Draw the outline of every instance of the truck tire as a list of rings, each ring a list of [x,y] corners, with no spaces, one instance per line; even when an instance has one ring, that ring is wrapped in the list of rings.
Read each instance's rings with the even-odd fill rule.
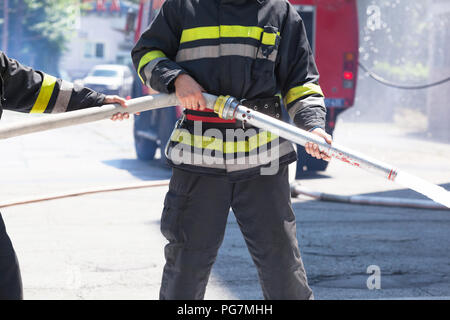
[[[146,161],[153,160],[158,146],[157,142],[144,137],[138,135],[138,131],[145,131],[149,129],[151,125],[151,112],[142,112],[139,116],[135,116],[134,122],[134,126],[133,131],[134,135],[135,149],[138,159]]]
[[[165,155],[165,148],[167,143],[170,138],[176,122],[177,121],[175,107],[170,107],[172,108],[168,108],[160,110],[159,119],[158,138],[160,142],[161,158],[161,164],[168,167],[167,159]]]
[[[307,154],[303,146],[297,145],[297,152],[298,156],[297,167],[296,178],[300,178],[302,174],[308,171],[311,172],[324,171],[327,169],[329,162],[322,160],[317,159]]]
[[[158,146],[156,142],[148,139],[146,138],[140,137],[135,135],[135,148],[138,159],[141,160],[146,161],[153,160]]]

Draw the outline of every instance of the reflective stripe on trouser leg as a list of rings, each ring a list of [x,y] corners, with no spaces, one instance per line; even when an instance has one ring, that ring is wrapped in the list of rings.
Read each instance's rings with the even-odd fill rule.
[[[170,243],[165,246],[166,263],[164,268],[160,293],[160,299],[184,299],[188,300],[203,299],[211,269],[216,258],[218,250],[222,242],[230,206],[232,184],[225,180],[220,178],[204,176],[174,169],[170,184],[169,191],[166,196],[161,221],[161,231]]]
[[[233,193],[232,207],[254,262],[257,268],[264,296],[267,299],[281,299],[292,300],[313,298],[312,291],[308,285],[306,274],[300,255],[296,234],[296,223],[291,204],[288,177],[288,166],[282,166],[276,175],[260,176],[252,180],[236,183]]]
[[[0,300],[18,300],[23,299],[23,293],[21,276],[18,261],[11,242],[6,232],[6,229],[1,214],[0,215]]]

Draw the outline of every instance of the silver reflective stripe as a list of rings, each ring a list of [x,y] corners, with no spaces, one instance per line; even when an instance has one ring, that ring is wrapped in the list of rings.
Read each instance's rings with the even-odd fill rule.
[[[266,59],[275,62],[277,54],[277,50],[274,50],[268,57],[264,57],[261,52],[257,47],[251,45],[243,44],[219,44],[221,45],[207,46],[199,46],[201,47],[183,49],[179,51],[176,57],[176,62],[180,62],[196,60],[210,58],[218,58],[222,56],[240,56],[244,57]]]
[[[223,56],[240,56],[254,58],[256,57],[257,47],[251,45],[239,44],[224,44],[220,45],[220,55]]]
[[[201,46],[203,47],[199,47],[179,50],[176,57],[176,62],[181,62],[201,59],[210,58],[215,58],[219,57],[220,50],[219,46]]]
[[[150,87],[150,82],[152,75],[154,69],[159,62],[163,60],[168,60],[168,58],[164,57],[159,57],[161,58],[156,58],[150,61],[144,68],[144,72],[146,79],[146,85]]]
[[[55,104],[51,113],[61,113],[66,112],[71,98],[73,88],[73,84],[64,80],[62,80],[59,90],[59,91]]]
[[[176,164],[183,164],[196,166],[209,168],[220,169],[226,170],[225,162],[222,155],[215,157],[209,156],[202,153],[198,155],[204,161],[195,161],[193,152],[189,152],[187,148],[181,148],[177,150],[176,146],[169,146],[167,154],[169,159]]]
[[[272,146],[271,148],[264,152],[248,156],[245,159],[245,164],[237,163],[237,159],[231,159],[226,161],[227,172],[233,172],[238,171],[245,170],[265,165],[286,155],[294,151],[294,149],[291,142],[287,141],[283,141],[279,146]],[[278,153],[272,150],[278,147]],[[267,160],[262,162],[262,159]]]
[[[292,120],[293,118],[294,120],[295,115],[302,110],[312,105],[315,106],[319,105],[325,107],[324,97],[316,97],[310,96],[306,98],[298,101],[290,108],[289,108],[288,112]]]

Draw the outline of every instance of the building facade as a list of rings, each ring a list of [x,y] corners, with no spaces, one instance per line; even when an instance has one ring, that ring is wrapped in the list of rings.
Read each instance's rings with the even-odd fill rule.
[[[130,12],[137,12],[138,6],[127,1],[109,0],[87,1],[85,0],[80,7],[79,19],[78,19],[74,36],[69,43],[60,63],[60,67],[63,75],[68,75],[69,80],[74,80],[84,77],[93,66],[100,64],[120,64],[131,65],[131,60],[130,54],[133,44],[133,30],[126,30],[127,17]]]

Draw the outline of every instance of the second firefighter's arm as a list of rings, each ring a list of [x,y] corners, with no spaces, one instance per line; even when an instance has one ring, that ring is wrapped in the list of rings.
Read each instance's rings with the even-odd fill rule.
[[[175,62],[175,58],[178,50],[181,34],[181,28],[179,24],[181,13],[181,1],[175,0],[166,0],[159,13],[150,26],[142,35],[132,51],[132,57],[134,65],[140,78],[145,85],[159,92],[166,93],[172,93],[174,90],[174,83],[176,78],[182,74],[186,74],[186,71]]]
[[[87,108],[102,105],[105,101],[105,95],[96,92],[90,89],[73,85],[73,84],[44,73],[25,66],[1,53],[0,60],[3,83],[3,107],[6,109],[28,113],[57,113]]]
[[[326,110],[323,93],[318,83],[319,75],[311,48],[309,44],[303,22],[298,14],[292,6],[288,4],[288,9],[287,18],[281,34],[281,41],[276,70],[279,83],[286,107],[290,116],[296,125],[302,129],[311,130],[315,128],[325,128],[325,122]]]

